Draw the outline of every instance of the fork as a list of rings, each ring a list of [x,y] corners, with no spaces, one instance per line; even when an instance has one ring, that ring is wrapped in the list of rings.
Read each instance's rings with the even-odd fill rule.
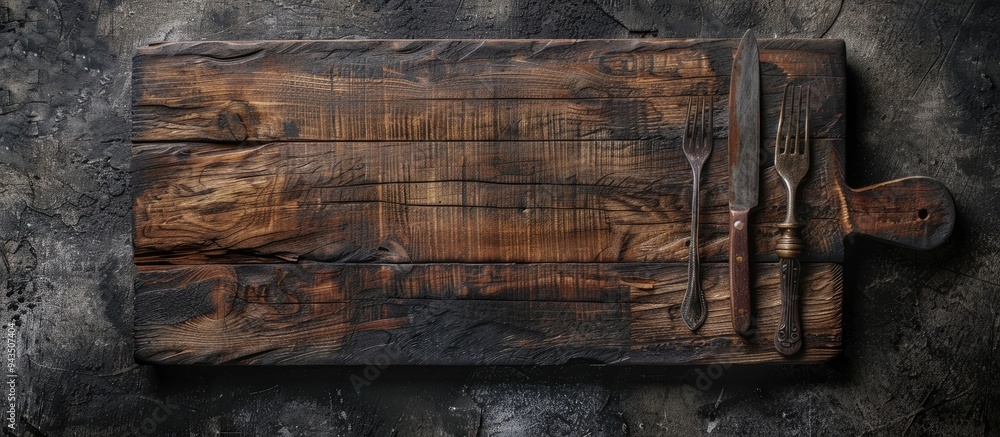
[[[689,246],[688,281],[687,289],[682,304],[682,318],[689,329],[695,331],[703,324],[707,316],[707,306],[700,282],[700,272],[698,242],[700,185],[701,172],[713,149],[713,103],[710,96],[702,96],[696,104],[690,96],[689,98],[683,142],[683,151],[692,168],[693,176],[692,201],[692,225]]]
[[[800,322],[799,305],[799,288],[800,266],[798,259],[804,248],[804,242],[801,236],[801,224],[797,222],[795,215],[797,188],[808,170],[810,161],[810,145],[809,112],[811,88],[806,87],[805,98],[804,134],[800,139],[800,125],[803,109],[803,91],[801,85],[790,89],[786,83],[783,93],[775,146],[775,169],[785,184],[788,193],[787,214],[783,223],[778,225],[781,233],[776,246],[776,252],[779,257],[780,269],[781,313],[779,325],[774,339],[776,349],[785,356],[792,355],[801,350],[803,335]],[[788,117],[787,124],[785,119],[786,103],[788,104]],[[791,131],[794,124],[794,139]]]

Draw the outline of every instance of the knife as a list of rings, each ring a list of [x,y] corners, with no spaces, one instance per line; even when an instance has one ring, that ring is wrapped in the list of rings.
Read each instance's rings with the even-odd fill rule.
[[[752,31],[748,30],[741,40],[734,55],[729,98],[729,124],[728,151],[730,186],[730,254],[729,258],[732,316],[734,330],[742,336],[749,336],[751,321],[748,221],[749,211],[758,204],[759,180],[760,96],[759,61],[757,43]]]

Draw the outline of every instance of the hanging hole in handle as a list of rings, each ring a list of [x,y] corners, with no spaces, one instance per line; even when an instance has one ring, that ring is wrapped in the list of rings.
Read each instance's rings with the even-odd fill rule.
[[[919,219],[921,220],[925,220],[929,217],[929,213],[927,209],[920,209],[917,213]]]

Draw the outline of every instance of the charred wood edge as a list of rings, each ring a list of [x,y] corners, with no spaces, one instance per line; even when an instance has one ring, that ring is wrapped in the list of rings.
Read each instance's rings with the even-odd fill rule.
[[[395,351],[386,364],[449,365],[563,364],[573,362],[610,364],[819,363],[837,355],[842,347],[842,268],[837,264],[804,264],[803,322],[808,328],[804,353],[790,360],[774,351],[771,336],[780,311],[776,265],[758,266],[753,278],[761,289],[758,333],[745,340],[732,333],[723,283],[712,282],[706,291],[710,316],[698,334],[685,329],[678,310],[686,281],[668,274],[668,291],[654,281],[657,272],[685,270],[684,264],[568,265],[399,265],[337,266],[325,264],[308,266],[142,267],[137,280],[136,356],[139,361],[156,364],[318,364],[357,365],[385,359],[387,347]],[[414,269],[456,269],[452,272],[475,271],[481,268],[529,272],[546,268],[603,271],[608,275],[593,277],[589,290],[611,299],[578,301],[463,298],[459,295],[428,299],[371,295],[364,299],[317,302],[292,301],[311,292],[295,283],[329,277],[329,269],[341,269],[346,287],[368,287],[353,293],[380,293],[368,282],[352,283],[361,268],[374,273],[388,268],[389,274],[369,276],[390,286],[403,287]],[[482,281],[485,276],[449,289],[433,289],[438,293],[486,288],[519,287]],[[725,277],[725,264],[708,264],[707,278]],[[338,292],[321,280],[312,290],[321,293]],[[601,281],[618,282],[626,288],[602,287]],[[235,299],[242,292],[247,299]],[[277,268],[270,277],[265,272]]]

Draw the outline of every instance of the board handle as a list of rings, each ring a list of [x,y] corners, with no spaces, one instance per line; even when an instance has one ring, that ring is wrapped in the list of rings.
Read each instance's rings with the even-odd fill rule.
[[[952,232],[955,222],[955,208],[953,200],[948,190],[941,182],[929,177],[908,177],[877,184],[857,190],[850,189],[845,191],[846,209],[844,228],[848,230],[848,235],[857,234],[869,236],[879,240],[902,246],[919,249],[931,249],[945,242]]]

